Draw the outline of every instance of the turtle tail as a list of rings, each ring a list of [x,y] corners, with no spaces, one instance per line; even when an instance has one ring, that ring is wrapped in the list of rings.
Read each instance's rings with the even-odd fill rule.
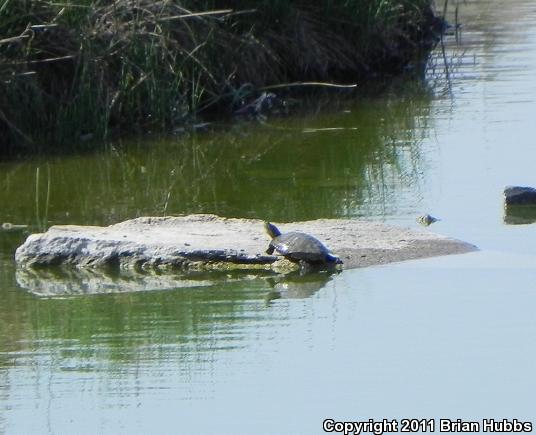
[[[280,235],[281,235],[281,233],[277,227],[269,222],[265,222],[264,225],[266,231],[271,238],[274,238]]]

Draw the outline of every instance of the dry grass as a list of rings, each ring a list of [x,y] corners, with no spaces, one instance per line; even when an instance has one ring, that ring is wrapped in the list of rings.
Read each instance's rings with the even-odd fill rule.
[[[434,19],[428,0],[385,0],[292,2],[268,1],[92,0],[0,0],[0,79],[0,144],[6,153],[63,149],[90,137],[101,139],[116,131],[160,129],[189,122],[201,107],[221,110],[242,97],[242,93],[265,86],[296,81],[340,81],[353,82],[382,74],[397,73],[432,41]]]

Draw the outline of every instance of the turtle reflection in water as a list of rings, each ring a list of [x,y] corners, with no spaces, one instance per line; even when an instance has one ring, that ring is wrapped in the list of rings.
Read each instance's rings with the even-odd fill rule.
[[[274,251],[291,261],[300,263],[301,266],[311,265],[329,267],[344,263],[338,257],[331,253],[324,244],[314,237],[308,234],[300,232],[290,232],[282,234],[276,226],[268,222],[265,222],[265,230],[272,239],[266,252],[267,254],[272,255]]]
[[[320,290],[327,286],[334,276],[341,272],[333,267],[328,270],[323,270],[322,273],[304,273],[303,269],[284,274],[267,277],[266,281],[270,288],[268,292],[264,296],[265,305],[270,305],[274,300],[281,299],[303,299],[311,297]]]

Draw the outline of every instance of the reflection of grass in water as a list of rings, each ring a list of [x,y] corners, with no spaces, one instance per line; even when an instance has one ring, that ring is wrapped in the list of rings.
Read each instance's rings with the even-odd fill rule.
[[[47,172],[47,182],[45,198],[44,209],[43,214],[41,214],[40,199],[41,195],[40,186],[40,167],[36,167],[35,182],[35,215],[36,221],[35,226],[37,230],[42,232],[46,230],[48,226],[48,216],[50,200],[51,181],[50,170],[50,165],[46,164]]]
[[[341,115],[340,111],[275,123],[277,127],[291,127],[274,130],[268,129],[252,133],[247,139],[252,149],[245,151],[247,158],[235,163],[234,180],[229,178],[229,183],[237,182],[234,189],[239,199],[243,199],[244,208],[236,214],[242,216],[265,217],[282,220],[291,220],[321,217],[352,216],[369,213],[371,204],[382,204],[386,212],[391,212],[396,205],[397,190],[416,187],[422,174],[419,143],[426,131],[428,96],[422,93],[413,94],[409,92],[407,97],[394,97],[386,105],[373,99],[365,100],[366,108],[352,107],[355,114]],[[312,133],[302,133],[312,131],[316,127],[319,131]],[[336,130],[322,130],[335,126]],[[227,195],[220,191],[220,199]],[[224,159],[226,165],[230,158]]]
[[[263,317],[263,312],[251,309],[256,302],[262,307],[264,291],[269,287],[264,280],[250,281],[246,280],[205,288],[183,289],[161,292],[98,295],[63,299],[40,299],[27,295],[24,291],[12,292],[4,298],[0,310],[0,345],[3,352],[14,352],[37,346],[43,351],[54,350],[60,340],[59,352],[69,352],[58,357],[93,358],[126,361],[138,358],[145,352],[152,353],[157,346],[164,354],[166,348],[171,352],[196,352],[207,355],[219,348],[235,346],[240,346],[240,338],[228,338],[233,334],[226,334],[226,330],[231,331],[241,322],[254,322]],[[9,340],[9,336],[15,331],[16,340]],[[9,361],[0,360],[0,365],[9,365]],[[215,340],[217,334],[221,334],[220,339]],[[3,289],[6,283],[0,282]],[[39,344],[33,343],[38,338]]]
[[[3,203],[11,203],[9,221],[27,223],[30,216],[37,216],[40,223],[107,224],[142,215],[169,215],[205,212],[237,217],[256,217],[284,221],[329,217],[366,215],[382,216],[396,211],[420,185],[423,169],[420,142],[428,133],[429,95],[424,87],[409,89],[412,82],[405,82],[390,96],[382,99],[362,98],[356,103],[342,100],[332,103],[330,112],[306,114],[290,119],[272,119],[265,125],[238,124],[216,133],[190,133],[174,140],[168,139],[134,143],[115,144],[108,152],[92,155],[70,156],[50,162],[47,171],[47,192],[45,196],[43,170],[37,180],[39,196],[23,182],[37,171],[31,162],[8,167],[9,179],[0,180],[6,187],[0,194]],[[50,201],[52,171],[54,175],[54,201]]]

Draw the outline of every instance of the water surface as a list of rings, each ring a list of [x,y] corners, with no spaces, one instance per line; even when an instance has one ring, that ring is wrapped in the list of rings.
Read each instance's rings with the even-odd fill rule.
[[[379,97],[339,100],[323,109],[257,126],[239,124],[213,134],[198,133],[168,138],[118,143],[102,154],[0,163],[0,221],[30,225],[33,230],[60,223],[105,225],[140,215],[166,215],[201,212],[284,221],[330,217],[355,217],[413,226],[417,215],[428,212],[442,219],[430,229],[479,245],[481,252],[350,271],[318,281],[223,280],[205,287],[57,299],[38,299],[17,285],[12,256],[24,233],[0,233],[0,432],[8,434],[132,433],[179,434],[321,434],[324,418],[359,420],[390,418],[500,418],[536,420],[533,406],[536,320],[535,225],[506,225],[501,194],[506,184],[535,185],[534,115],[536,111],[536,3],[528,0],[509,0],[498,7],[495,1],[470,1],[460,4],[461,33],[447,37],[448,77],[438,48],[423,83],[410,79],[394,84]]]

